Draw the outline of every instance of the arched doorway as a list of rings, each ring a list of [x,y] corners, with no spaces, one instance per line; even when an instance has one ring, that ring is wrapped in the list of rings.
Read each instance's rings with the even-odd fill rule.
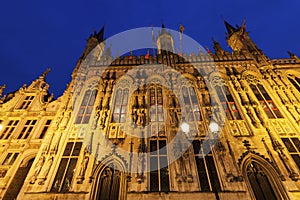
[[[127,186],[127,182],[126,169],[123,161],[116,156],[112,155],[109,159],[102,161],[96,168],[91,178],[93,179],[93,183],[91,188],[90,199],[95,200],[125,200],[126,198]]]
[[[98,187],[97,200],[118,200],[119,198],[120,185],[121,173],[120,171],[113,168],[106,166],[108,167],[105,167],[100,176],[100,181]]]
[[[247,168],[247,176],[256,199],[263,200],[277,200],[276,195],[273,189],[269,178],[261,166],[254,162],[252,162]]]
[[[14,177],[7,190],[3,198],[3,200],[9,200],[16,199],[23,185],[29,171],[31,167],[34,160],[34,158],[32,158],[24,165],[21,164],[18,169],[14,176]]]
[[[260,156],[249,153],[246,157],[242,163],[242,169],[250,195],[253,198],[251,199],[264,200],[290,199],[279,177],[279,175],[275,169],[267,160]]]

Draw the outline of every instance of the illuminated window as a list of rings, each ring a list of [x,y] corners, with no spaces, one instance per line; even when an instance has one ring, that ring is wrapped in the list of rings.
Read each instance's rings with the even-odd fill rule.
[[[294,137],[289,137],[291,138],[281,138],[288,151],[296,164],[300,171],[300,142],[298,138]]]
[[[19,122],[19,120],[10,120],[9,122],[4,129],[0,137],[0,139],[7,139],[11,136]]]
[[[8,153],[3,162],[2,161],[2,165],[9,166],[9,165],[13,165],[13,164],[17,158],[19,154],[20,153]]]
[[[154,135],[160,133],[158,132],[163,132],[164,128],[164,120],[163,99],[163,95],[162,88],[159,86],[152,84],[154,85],[151,85],[148,92],[149,92],[149,98],[150,106],[149,113],[151,125],[150,127],[150,131],[151,135]]]
[[[189,87],[183,86],[182,89],[183,98],[186,110],[187,115],[187,119],[185,120],[192,121],[198,121],[202,120],[200,112],[198,100],[195,92],[193,88],[191,87]]]
[[[250,86],[255,95],[260,103],[260,104],[269,118],[271,119],[276,118],[282,118],[282,116],[279,110],[264,88],[261,84],[253,85],[252,83]]]
[[[151,87],[150,90],[150,116],[151,122],[163,122],[164,120],[163,104],[163,100],[162,89],[161,87]]]
[[[18,108],[19,109],[27,109],[32,102],[35,96],[26,96],[22,103]]]
[[[290,81],[299,92],[300,92],[300,79],[297,77],[289,75],[288,78]]]
[[[76,121],[77,124],[86,124],[88,123],[92,113],[93,108],[97,93],[97,90],[87,90],[85,93],[81,106],[80,106]]]
[[[43,128],[39,136],[39,139],[43,139],[51,123],[51,120],[47,120],[46,123],[45,123]]]
[[[31,133],[33,129],[35,124],[36,124],[37,120],[27,120],[22,130],[17,139],[27,139],[30,134]]]
[[[54,192],[68,192],[73,181],[73,176],[77,162],[81,150],[82,144],[82,142],[68,142],[67,144],[60,163],[51,191]]]
[[[121,88],[117,89],[116,94],[114,105],[113,117],[113,121],[119,123],[124,123],[126,120],[127,107],[128,101],[128,94],[129,90],[127,89],[119,89]]]
[[[199,179],[200,183],[200,187],[201,191],[220,191],[220,184],[217,172],[213,158],[212,153],[210,152],[206,155],[204,154],[203,149],[201,149],[203,141],[204,140],[194,140],[192,143],[194,151],[194,153],[197,169]]]
[[[170,191],[169,186],[170,188],[169,179],[168,164],[167,155],[166,140],[150,140],[150,191],[155,192],[159,191],[163,192],[167,192]]]
[[[218,96],[222,105],[224,111],[225,111],[227,119],[232,120],[240,120],[241,118],[241,117],[238,110],[233,98],[227,86],[216,86],[215,88]]]

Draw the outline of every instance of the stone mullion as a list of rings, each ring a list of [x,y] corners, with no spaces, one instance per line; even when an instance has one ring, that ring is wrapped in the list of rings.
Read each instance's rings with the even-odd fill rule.
[[[255,107],[256,108],[258,104],[258,103],[253,100],[253,96],[252,98],[250,93],[249,95],[249,88],[246,80],[242,79],[240,79],[240,84],[234,75],[231,76],[232,83],[235,87],[235,88],[239,95],[242,103],[242,105],[246,110],[249,117],[253,125],[257,128],[261,127],[260,126],[260,122],[261,120],[259,116],[257,115]]]

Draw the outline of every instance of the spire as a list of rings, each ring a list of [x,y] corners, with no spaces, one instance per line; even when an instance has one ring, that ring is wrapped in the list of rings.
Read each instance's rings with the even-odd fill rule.
[[[40,76],[40,79],[45,80],[45,78],[51,70],[50,68],[47,68],[45,72]]]
[[[163,34],[167,32],[166,31],[165,26],[163,21],[162,23],[162,29],[161,33]]]
[[[95,35],[99,43],[103,42],[104,40],[104,25],[96,35]]]
[[[224,51],[219,43],[220,42],[217,42],[213,37],[212,39],[213,43],[214,43],[213,47],[216,54],[223,54],[224,52]]]
[[[299,59],[295,54],[289,51],[288,52],[288,53],[291,59]]]
[[[229,35],[236,31],[236,27],[235,29],[232,25],[230,25],[225,19],[224,22],[228,35]]]

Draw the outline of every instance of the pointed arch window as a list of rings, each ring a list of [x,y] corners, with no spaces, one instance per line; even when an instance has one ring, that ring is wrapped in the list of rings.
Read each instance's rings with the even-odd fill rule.
[[[93,108],[97,93],[97,89],[91,90],[90,89],[86,91],[80,107],[78,113],[76,121],[77,124],[85,124],[89,123],[89,120],[91,116]]]
[[[288,78],[289,80],[298,91],[300,92],[300,78],[299,78],[295,76],[289,75]]]
[[[277,107],[262,85],[261,84],[257,84],[255,85],[251,84],[250,86],[256,97],[260,103],[260,104],[269,118],[271,119],[278,118],[282,118],[282,115]]]
[[[230,92],[228,86],[222,85],[224,86],[216,86],[215,88],[218,96],[222,105],[222,107],[226,115],[227,119],[232,120],[240,120],[242,119],[235,103],[233,97]]]
[[[128,95],[129,91],[128,89],[124,89],[118,88],[116,91],[116,93],[114,105],[113,117],[113,121],[119,123],[123,123],[126,121],[126,117],[128,104]]]
[[[198,99],[197,98],[194,88],[190,87],[183,86],[182,89],[182,93],[187,115],[187,119],[185,120],[192,121],[201,121],[202,119],[200,112]]]

